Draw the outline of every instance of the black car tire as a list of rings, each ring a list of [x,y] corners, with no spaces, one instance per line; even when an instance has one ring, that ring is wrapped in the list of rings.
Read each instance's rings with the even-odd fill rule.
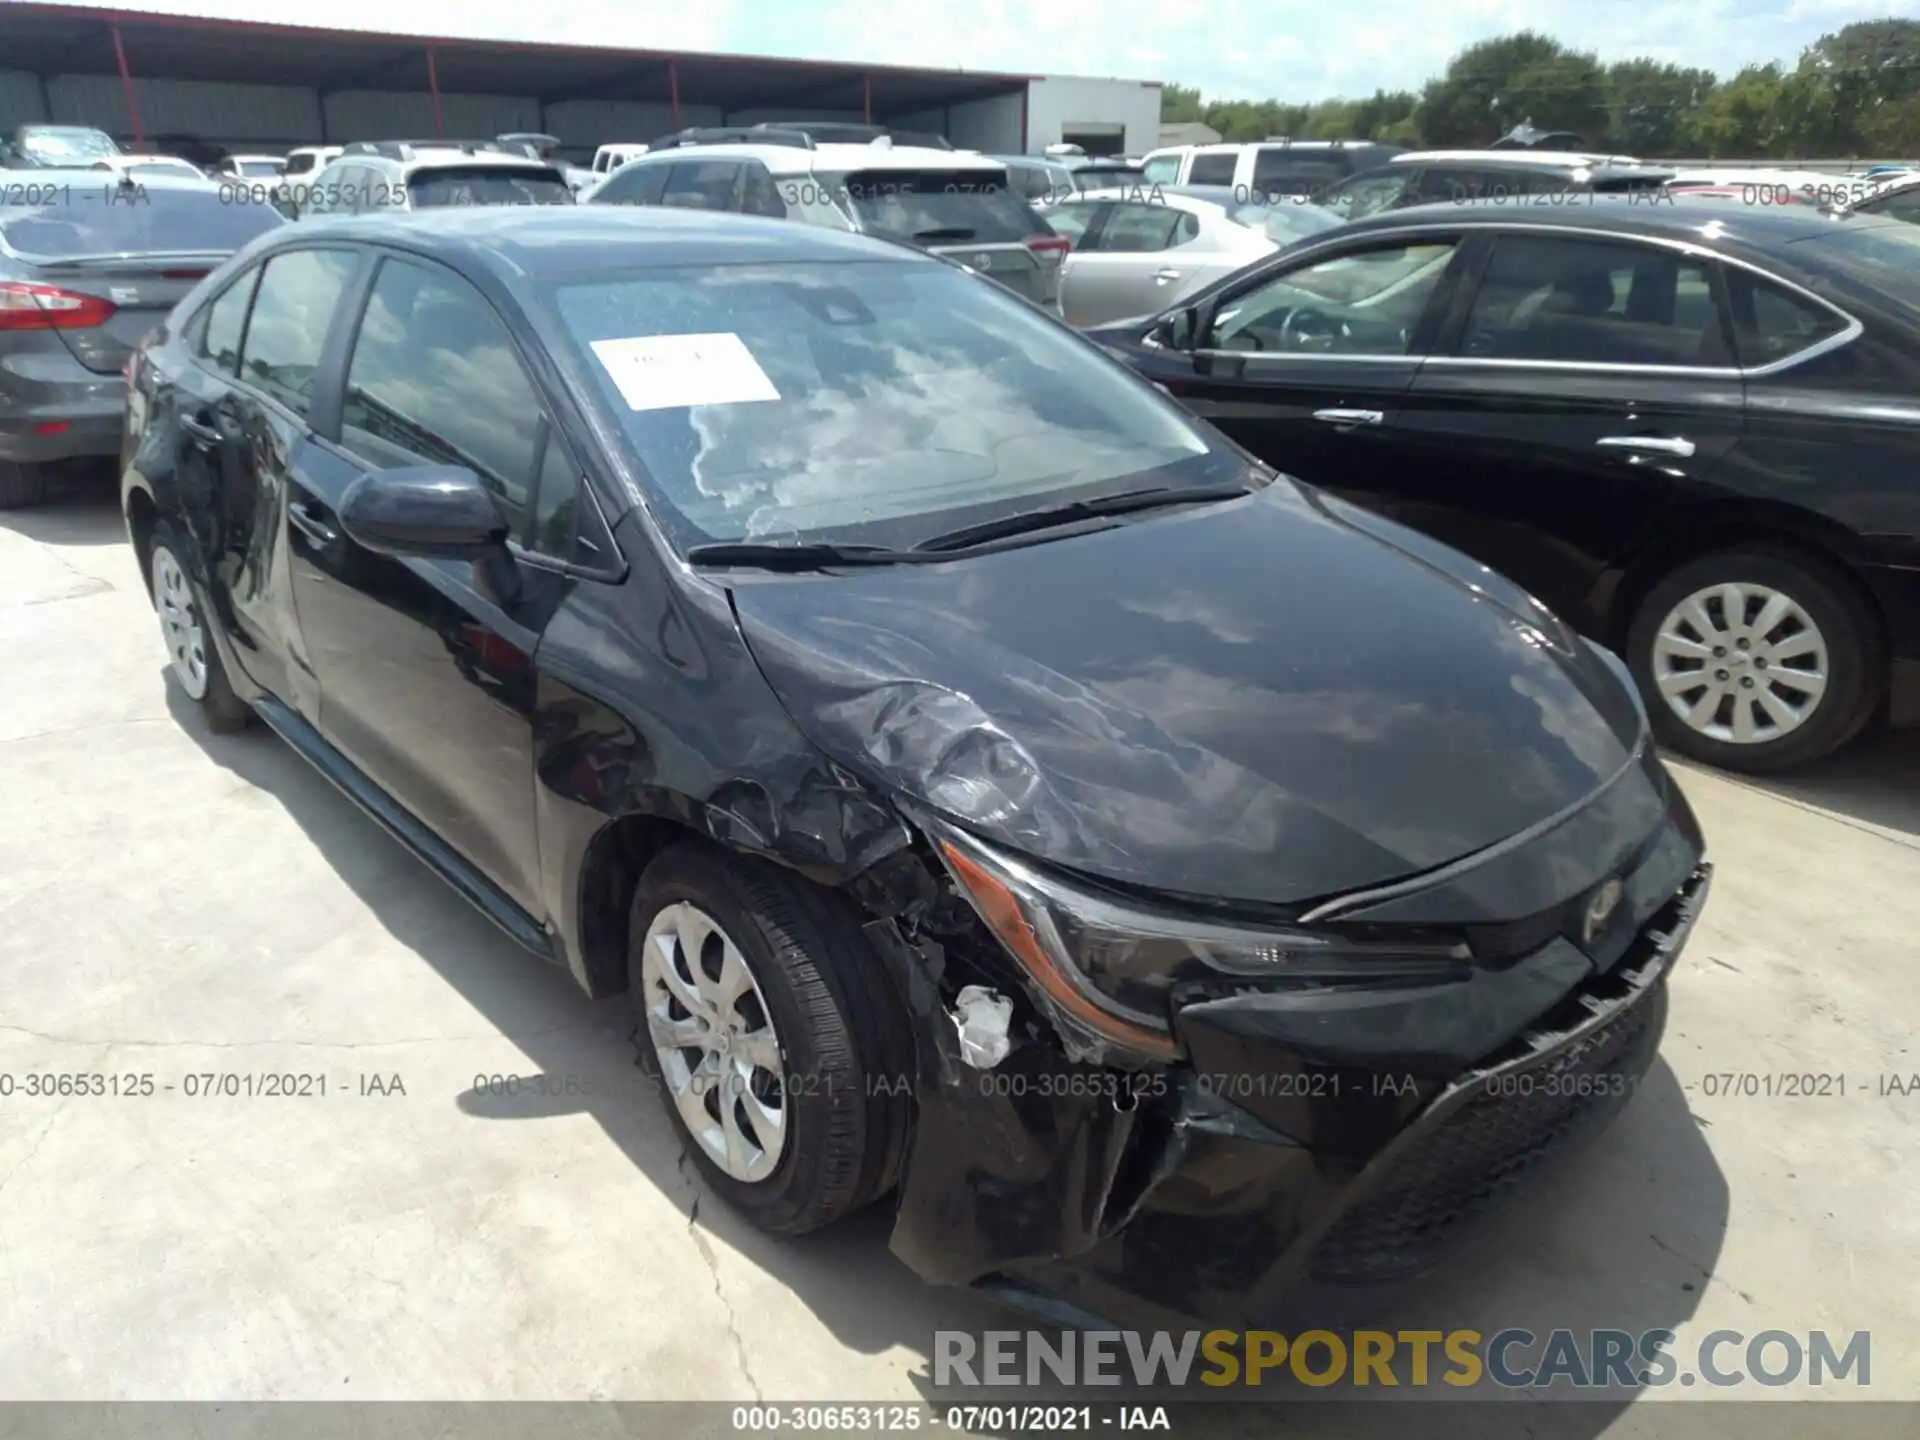
[[[772,864],[689,839],[666,850],[649,864],[637,885],[630,912],[629,967],[636,1050],[657,1086],[682,1144],[708,1185],[767,1233],[793,1236],[833,1222],[891,1190],[900,1169],[911,1119],[905,1072],[912,1052],[905,1014],[884,974],[882,964],[845,899]],[[641,957],[650,927],[662,909],[685,901],[710,917],[737,946],[760,992],[783,1057],[787,1136],[773,1173],[749,1184],[724,1173],[690,1132],[670,1092],[646,1017]]]
[[[47,470],[41,465],[0,460],[0,510],[24,508],[41,503],[46,497],[49,487]]]
[[[170,555],[185,579],[203,636],[202,653],[206,677],[203,693],[194,695],[169,656],[168,682],[179,687],[188,700],[197,708],[211,731],[220,734],[234,733],[247,727],[254,718],[252,708],[236,694],[227,676],[207,618],[210,612],[191,583],[191,572],[179,557],[185,552],[172,529],[164,522],[156,525],[148,539],[144,557],[151,586],[158,556]],[[161,595],[153,594],[157,617],[160,611]]]
[[[1660,743],[1683,755],[1723,769],[1748,773],[1773,773],[1804,765],[1833,751],[1857,735],[1872,717],[1885,681],[1886,665],[1874,620],[1841,573],[1817,558],[1786,548],[1752,547],[1717,552],[1682,564],[1655,585],[1638,605],[1629,630],[1627,657]],[[1779,739],[1750,743],[1720,740],[1694,730],[1673,712],[1654,682],[1654,644],[1661,622],[1681,600],[1708,587],[1729,582],[1762,585],[1797,602],[1816,625],[1827,646],[1829,683],[1810,717]]]

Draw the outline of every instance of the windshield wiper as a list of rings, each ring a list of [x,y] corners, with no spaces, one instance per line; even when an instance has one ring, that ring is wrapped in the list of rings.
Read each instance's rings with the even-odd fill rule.
[[[1087,519],[1110,516],[1169,506],[1225,500],[1251,494],[1254,487],[1239,483],[1207,486],[1159,486],[1136,489],[1014,513],[934,535],[912,546],[915,552],[950,552],[996,540],[1070,524]]]
[[[867,544],[838,544],[822,542],[778,543],[741,541],[708,543],[690,547],[685,556],[691,564],[710,566],[741,566],[777,570],[804,571],[840,566],[881,565],[913,561],[925,558],[883,546]]]

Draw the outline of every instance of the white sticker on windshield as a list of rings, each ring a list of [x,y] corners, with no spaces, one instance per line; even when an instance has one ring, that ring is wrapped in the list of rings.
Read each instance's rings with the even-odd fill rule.
[[[630,409],[635,411],[777,400],[782,397],[737,333],[718,333],[661,335],[593,341],[590,347],[610,375]]]

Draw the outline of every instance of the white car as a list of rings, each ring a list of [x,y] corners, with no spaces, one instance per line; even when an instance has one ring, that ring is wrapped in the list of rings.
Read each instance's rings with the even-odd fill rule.
[[[136,180],[157,176],[206,179],[205,173],[187,160],[173,156],[150,154],[123,154],[96,158],[87,168],[95,170],[110,171],[122,177]]]
[[[598,176],[609,174],[631,159],[648,151],[649,145],[642,143],[608,143],[598,147],[593,157],[590,168]]]
[[[336,145],[299,146],[289,151],[282,165],[280,175],[289,178],[315,174],[343,152],[343,147]]]
[[[256,180],[277,179],[282,173],[283,157],[260,154],[229,154],[221,160],[214,170],[215,176],[221,178]]]
[[[1229,188],[1171,189],[1125,187],[1087,193],[1036,208],[1054,229],[1073,243],[1060,280],[1060,311],[1069,324],[1081,327],[1162,311],[1226,275],[1294,241],[1339,225],[1338,218],[1310,204],[1282,200],[1278,205],[1236,205]]]

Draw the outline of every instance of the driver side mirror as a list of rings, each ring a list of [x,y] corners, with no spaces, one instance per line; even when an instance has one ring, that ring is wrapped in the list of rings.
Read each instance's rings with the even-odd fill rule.
[[[490,552],[503,552],[510,529],[494,498],[471,468],[433,463],[371,472],[352,483],[341,500],[338,519],[349,537],[367,550],[384,555],[452,559],[484,559]]]
[[[1154,343],[1171,350],[1186,351],[1197,349],[1206,332],[1208,318],[1207,307],[1185,306],[1159,317],[1148,335]]]

